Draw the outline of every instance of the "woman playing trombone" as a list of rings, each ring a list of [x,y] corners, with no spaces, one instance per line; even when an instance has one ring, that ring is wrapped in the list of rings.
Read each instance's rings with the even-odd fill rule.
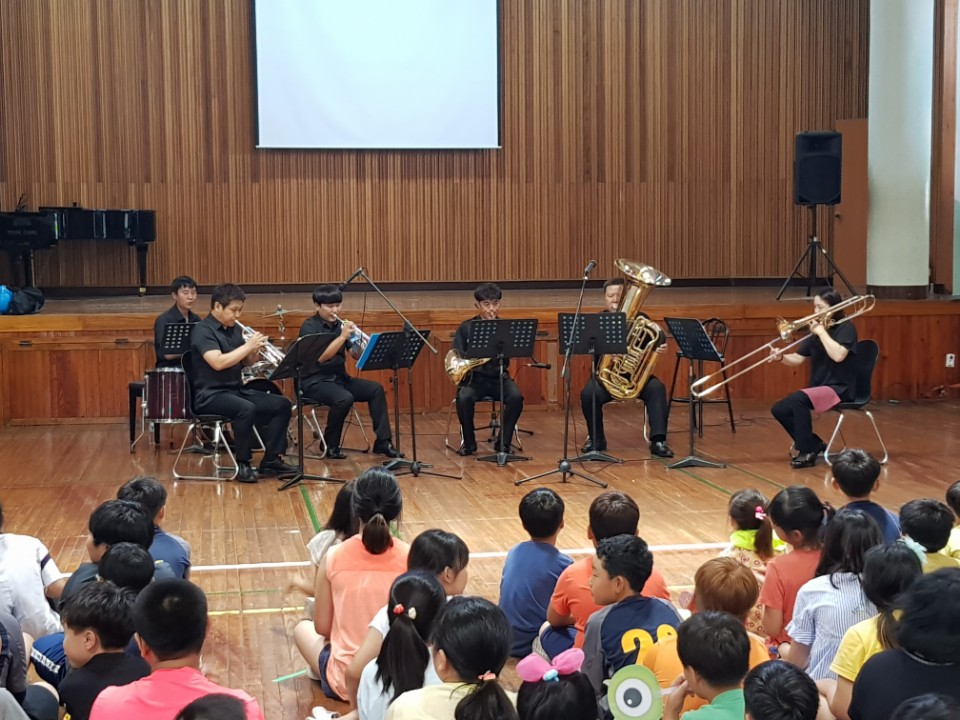
[[[808,386],[789,395],[773,405],[771,412],[791,437],[798,455],[791,460],[791,468],[814,467],[818,455],[826,450],[826,444],[812,429],[812,411],[825,412],[841,402],[852,400],[855,392],[856,376],[855,352],[858,338],[856,329],[850,321],[838,322],[844,317],[842,308],[832,312],[830,308],[841,302],[841,295],[831,288],[819,291],[814,298],[815,319],[809,324],[810,335],[801,342],[795,352],[787,353],[771,347],[769,360],[782,362],[791,366],[798,366],[810,359],[810,377]]]

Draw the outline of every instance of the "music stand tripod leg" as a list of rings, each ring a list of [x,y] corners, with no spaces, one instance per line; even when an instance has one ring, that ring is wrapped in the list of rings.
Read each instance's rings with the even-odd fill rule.
[[[384,463],[382,467],[393,472],[397,477],[409,474],[415,477],[422,475],[458,480],[462,480],[462,475],[458,476],[436,472],[424,469],[433,467],[433,464],[419,462],[417,455],[414,404],[414,395],[412,377],[412,368],[407,368],[407,374],[412,460],[396,458]],[[395,385],[394,399],[395,408],[399,408],[398,390]],[[396,422],[398,426],[397,434],[399,439],[399,409],[396,413]],[[395,467],[401,470],[395,471]]]
[[[500,433],[497,450],[495,454],[483,456],[477,458],[477,462],[495,462],[500,467],[504,467],[510,462],[531,460],[531,456],[525,456],[504,451],[504,442],[506,441],[506,447],[510,447],[512,443],[512,432],[510,438],[505,438],[506,433],[504,429],[504,413],[505,409],[504,400],[504,356],[498,354],[499,366],[499,416],[498,421],[500,425]]]

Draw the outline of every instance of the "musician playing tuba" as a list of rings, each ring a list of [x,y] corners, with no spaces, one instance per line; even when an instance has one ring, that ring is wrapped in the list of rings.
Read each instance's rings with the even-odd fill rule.
[[[303,384],[304,396],[329,407],[324,435],[328,448],[326,458],[343,459],[347,457],[340,448],[344,422],[356,401],[367,402],[376,437],[373,452],[393,458],[400,457],[400,453],[393,445],[385,393],[381,383],[349,376],[346,371],[346,350],[357,358],[364,336],[353,322],[339,318],[343,297],[339,286],[330,284],[316,286],[311,296],[317,313],[303,322],[298,335],[328,334],[329,340],[314,364],[307,366]]]
[[[842,308],[830,313],[830,308],[841,302],[841,296],[831,287],[818,292],[813,300],[815,313],[823,316],[809,324],[810,335],[804,339],[795,352],[785,354],[771,347],[769,361],[779,361],[791,366],[799,366],[809,358],[811,367],[808,387],[794,392],[776,403],[770,411],[792,438],[797,455],[790,462],[794,469],[812,467],[816,464],[817,456],[826,450],[826,444],[812,429],[812,411],[823,413],[843,401],[853,401],[856,387],[856,363],[855,356],[858,337],[856,329],[852,322],[837,322],[845,317]]]
[[[675,455],[666,443],[668,406],[665,386],[656,376],[650,375],[637,397],[645,403],[650,427],[650,452],[657,457],[670,458]],[[593,451],[603,452],[607,446],[605,435],[603,417],[603,405],[615,399],[603,384],[590,378],[580,393],[581,408],[589,432],[593,426],[593,408],[596,407],[596,437],[588,437],[581,451],[587,453]],[[617,312],[625,285],[624,278],[619,277],[607,280],[604,285],[604,312]],[[666,337],[661,330],[656,352],[663,353],[665,349]],[[640,315],[647,318],[641,311]]]
[[[473,455],[477,449],[474,426],[475,404],[482,397],[498,398],[500,390],[499,365],[495,358],[473,368],[459,381],[456,399],[457,411],[461,427],[463,443],[458,452],[462,456]],[[461,354],[466,352],[472,320],[498,320],[502,294],[500,287],[493,283],[487,282],[478,286],[474,292],[475,305],[480,314],[461,323],[453,339],[453,348]],[[511,452],[511,441],[523,407],[523,396],[518,386],[509,376],[509,359],[504,365],[503,392],[503,423],[501,434],[496,443],[498,453],[504,445],[504,452]]]

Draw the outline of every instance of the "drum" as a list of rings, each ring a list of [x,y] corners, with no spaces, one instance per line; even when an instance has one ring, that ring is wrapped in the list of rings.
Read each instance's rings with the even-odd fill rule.
[[[247,381],[243,384],[242,389],[256,390],[273,394],[281,395],[283,394],[280,386],[273,382],[264,378],[258,378]]]
[[[146,406],[146,419],[153,422],[166,423],[183,422],[187,417],[187,388],[185,372],[180,368],[173,367],[148,370],[145,375],[144,401]]]

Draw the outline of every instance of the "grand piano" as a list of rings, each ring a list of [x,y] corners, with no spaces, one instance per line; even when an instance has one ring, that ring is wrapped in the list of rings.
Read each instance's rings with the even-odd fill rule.
[[[149,246],[156,239],[156,212],[151,210],[93,210],[75,207],[40,207],[38,212],[0,212],[0,249],[8,252],[15,261],[19,261],[23,269],[23,285],[30,286],[34,285],[33,256],[35,251],[54,247],[60,241],[96,239],[125,241],[136,248],[139,285],[139,292],[142,296],[146,291],[146,257]]]

